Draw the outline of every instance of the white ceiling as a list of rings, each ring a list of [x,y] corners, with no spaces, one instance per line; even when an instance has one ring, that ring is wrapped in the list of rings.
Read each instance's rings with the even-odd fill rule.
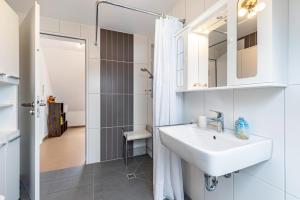
[[[148,34],[154,32],[155,17],[137,13],[108,5],[103,5],[100,10],[100,22],[101,26],[110,29],[131,33],[142,34]],[[49,17],[64,20],[86,24],[95,24],[95,10],[96,0],[37,0],[41,7],[41,15],[45,17]],[[167,12],[177,0],[111,0],[111,2],[118,3],[157,12]],[[30,9],[33,4],[34,0],[5,0],[19,13],[26,13]]]

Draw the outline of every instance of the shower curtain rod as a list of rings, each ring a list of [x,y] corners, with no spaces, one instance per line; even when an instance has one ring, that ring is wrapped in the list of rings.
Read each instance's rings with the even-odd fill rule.
[[[97,1],[96,4],[96,29],[95,44],[97,47],[98,43],[98,36],[99,18],[99,6],[102,4],[106,4],[122,8],[137,12],[138,12],[146,14],[158,17],[164,17],[166,16],[162,13],[158,13],[142,9],[131,7],[119,4],[114,3],[107,1]],[[183,23],[185,23],[185,20],[183,19],[178,20]]]

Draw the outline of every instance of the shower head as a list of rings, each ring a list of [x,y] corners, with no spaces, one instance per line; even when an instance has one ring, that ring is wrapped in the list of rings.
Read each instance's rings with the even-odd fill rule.
[[[153,76],[151,72],[146,68],[141,68],[140,70],[143,72],[147,72],[149,74],[149,78],[152,79],[153,79]]]

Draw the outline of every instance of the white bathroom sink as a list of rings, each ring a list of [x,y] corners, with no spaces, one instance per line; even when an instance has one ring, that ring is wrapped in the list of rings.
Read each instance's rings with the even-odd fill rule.
[[[272,140],[267,138],[251,135],[249,140],[242,140],[235,137],[232,131],[226,129],[222,135],[211,128],[201,129],[194,125],[182,125],[180,126],[172,126],[159,128],[161,141],[166,147],[177,154],[183,159],[199,168],[205,173],[211,176],[220,176],[228,174],[251,166],[270,159],[272,154]]]

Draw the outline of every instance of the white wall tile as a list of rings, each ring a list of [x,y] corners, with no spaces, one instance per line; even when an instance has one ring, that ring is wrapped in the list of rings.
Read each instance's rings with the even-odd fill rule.
[[[299,38],[300,30],[300,20],[299,22],[300,14],[299,10],[300,6],[300,1],[298,0],[290,0],[289,3],[290,8],[289,15],[290,15],[289,20],[290,27],[289,36],[290,37],[289,42],[289,74],[288,72],[289,78],[289,83],[292,84],[300,84],[300,65],[299,58],[300,42]]]
[[[41,17],[41,27],[40,27],[42,32],[51,33],[59,33],[60,29],[60,24],[59,20],[51,18]]]
[[[269,88],[267,89],[251,89],[235,90],[234,95],[234,119],[236,120],[239,116],[244,117],[249,123],[251,132],[255,134],[273,139],[273,152],[272,159],[268,161],[245,170],[249,174],[258,177],[266,182],[284,190],[284,89]]]
[[[234,199],[233,192],[234,185],[233,184],[233,177],[229,178],[221,177],[219,177],[218,181],[219,181],[218,185],[215,191],[211,192],[205,190],[205,200],[232,200]]]
[[[184,96],[184,106],[183,110],[184,114],[184,120],[187,122],[196,122],[198,118],[199,115],[204,115],[204,93],[200,92],[196,92],[198,93],[185,93]]]
[[[300,108],[299,104],[300,100],[300,85],[295,86],[291,86],[286,89],[286,191],[291,194],[300,198],[300,188],[299,184],[300,172],[300,155],[299,157],[300,148],[299,119]]]
[[[204,184],[204,174],[197,168],[192,165],[191,165],[184,161],[182,161],[183,174],[184,190],[191,199],[196,200],[204,200],[204,196],[205,191]]]
[[[134,97],[134,125],[146,125],[147,123],[147,97],[148,96],[144,95],[135,94]]]
[[[219,0],[205,0],[205,9],[207,9],[217,2]]]
[[[80,32],[81,38],[91,39],[90,36],[90,27],[92,26],[81,24],[80,25]]]
[[[100,162],[100,144],[100,129],[88,129],[87,142],[87,150],[88,154],[87,155],[87,164],[95,163]]]
[[[141,68],[148,68],[149,65],[146,63],[134,63],[134,76],[138,76],[142,77],[146,80],[147,80],[149,76],[148,75],[146,72],[141,71]]]
[[[146,126],[142,124],[143,125],[139,125],[137,124],[135,125],[134,126],[134,130],[145,130],[145,128]]]
[[[66,21],[60,21],[60,33],[61,33],[68,36],[79,37],[81,36],[81,29],[80,24]]]
[[[240,173],[235,175],[234,180],[234,199],[237,200],[284,200],[284,191],[282,191],[252,176],[249,176],[243,173]]]
[[[88,66],[88,93],[100,93],[100,60],[98,59],[89,59]]]
[[[152,125],[153,123],[153,97],[151,97],[151,94],[148,94],[147,97],[147,124]]]
[[[188,22],[190,22],[196,18],[196,17],[200,16],[203,11],[204,13],[205,8],[205,4],[204,0],[187,0],[186,3],[186,18]]]
[[[94,59],[100,59],[100,44],[99,46],[100,40],[100,30],[99,28],[98,35],[98,44],[96,47],[95,42],[95,26],[81,25],[80,30],[81,28],[81,37],[86,38],[88,41],[88,50],[89,58]]]
[[[153,144],[153,140],[152,139],[148,139],[147,144],[147,153],[152,159],[152,154]]]
[[[297,197],[287,194],[286,195],[286,200],[300,200],[300,198],[295,198]]]
[[[171,15],[176,17],[180,19],[185,19],[186,17],[186,0],[177,0],[170,13]]]
[[[148,66],[144,66],[148,68],[149,68],[148,59],[148,37],[140,35],[134,35],[134,63],[143,63],[148,65]]]
[[[213,110],[223,112],[224,116],[224,122],[225,128],[233,129],[233,90],[228,90],[230,91],[217,91],[207,92],[205,93],[204,102],[205,107],[204,111],[206,116],[212,117],[216,117],[216,113],[215,113],[210,110]]]
[[[135,63],[134,64],[134,94],[148,94],[149,92],[145,90],[148,90],[152,88],[152,80],[149,79],[149,77],[148,73],[143,72],[139,69],[149,66],[147,64]]]
[[[99,129],[100,127],[100,94],[88,94],[88,117],[87,124],[89,129]]]
[[[146,64],[142,64],[134,63],[134,94],[146,94],[147,86],[148,86],[147,83],[148,77],[146,73],[141,71],[140,69],[146,67],[144,66],[148,66]]]
[[[147,86],[147,81],[144,77],[138,76],[134,76],[134,94],[144,94],[144,95],[146,94]]]

